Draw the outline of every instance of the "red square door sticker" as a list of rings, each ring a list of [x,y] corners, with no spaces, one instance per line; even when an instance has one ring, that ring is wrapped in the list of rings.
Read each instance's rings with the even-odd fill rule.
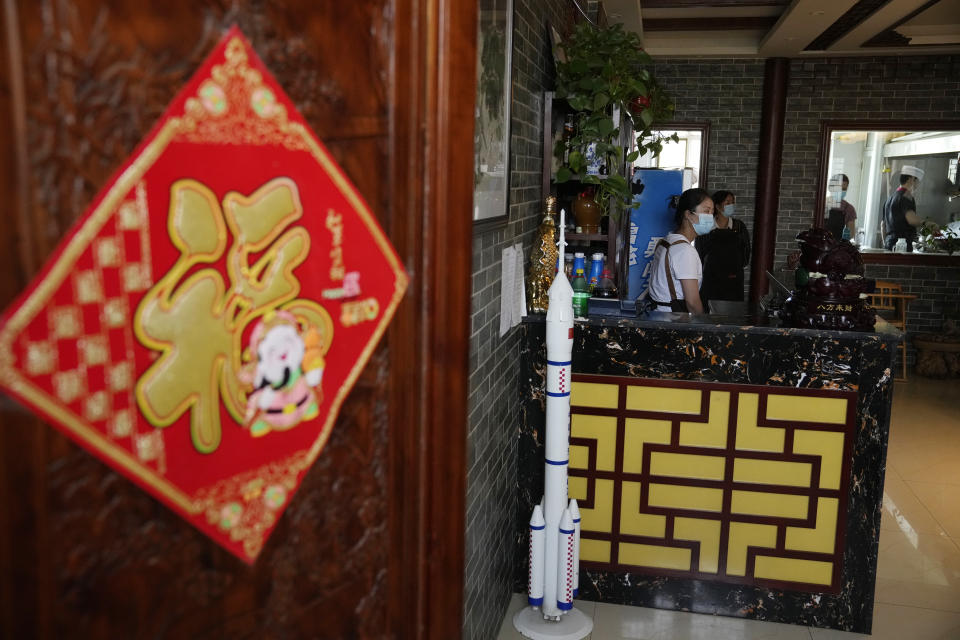
[[[156,126],[102,190],[26,292],[5,312],[0,329],[0,386],[99,458],[155,496],[238,557],[253,563],[308,468],[325,447],[339,409],[386,328],[407,286],[407,277],[397,255],[370,210],[238,30],[231,29],[167,109]]]

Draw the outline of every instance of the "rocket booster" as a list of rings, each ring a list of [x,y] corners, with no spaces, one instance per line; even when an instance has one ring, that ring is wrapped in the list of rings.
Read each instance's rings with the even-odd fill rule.
[[[543,602],[543,585],[541,577],[544,570],[544,538],[545,522],[543,517],[542,508],[538,505],[534,509],[530,522],[529,555],[528,586],[528,603],[532,606],[541,606]]]
[[[581,518],[577,501],[571,498],[569,505],[569,509],[574,527],[574,554],[576,559],[579,560],[580,548],[581,524]],[[579,562],[577,561],[574,566],[573,585],[573,596],[577,597],[579,593]]]
[[[573,522],[569,508],[564,510],[559,526],[558,547],[558,568],[557,607],[562,611],[569,611],[573,606],[574,576],[575,572],[574,565],[576,561],[574,546],[575,534]]]
[[[533,605],[542,599],[542,614],[555,619],[572,608],[572,601],[578,578],[579,550],[578,546],[579,512],[575,502],[568,502],[568,479],[571,367],[574,322],[572,305],[573,291],[563,270],[559,269],[548,292],[549,305],[546,317],[546,336],[547,358],[546,388],[545,473],[542,515],[544,527],[542,531],[533,529],[540,507],[535,507],[531,521],[530,568],[528,601]],[[559,255],[560,265],[564,264],[564,233],[565,211],[561,209],[560,222]],[[541,534],[543,554],[539,555]]]

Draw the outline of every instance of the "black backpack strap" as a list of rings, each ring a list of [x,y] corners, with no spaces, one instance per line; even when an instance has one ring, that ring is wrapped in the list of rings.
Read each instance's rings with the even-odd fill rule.
[[[661,238],[657,245],[665,248],[665,264],[668,287],[671,295],[671,303],[678,301],[676,290],[672,274],[669,257],[669,248],[674,245],[680,244],[687,241],[685,240],[678,240],[668,244],[665,239]]]

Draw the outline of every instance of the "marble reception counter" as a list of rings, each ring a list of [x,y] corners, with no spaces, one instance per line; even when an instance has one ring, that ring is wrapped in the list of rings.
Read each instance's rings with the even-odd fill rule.
[[[882,324],[871,333],[788,329],[680,314],[655,313],[643,318],[596,317],[576,324],[574,337],[569,494],[578,500],[582,516],[580,599],[699,612],[866,632],[870,632],[892,389],[891,365],[900,333]],[[528,519],[543,487],[544,376],[546,368],[543,316],[532,316],[522,324],[521,419],[518,447],[518,502],[515,531],[515,591],[525,591]]]

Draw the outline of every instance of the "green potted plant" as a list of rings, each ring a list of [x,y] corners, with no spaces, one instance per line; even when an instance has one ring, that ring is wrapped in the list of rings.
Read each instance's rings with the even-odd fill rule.
[[[561,160],[566,154],[567,160],[557,171],[556,182],[561,183],[577,178],[584,183],[595,185],[594,197],[606,214],[611,200],[616,206],[614,212],[627,208],[632,200],[628,179],[622,172],[623,161],[632,162],[645,153],[659,154],[666,138],[651,132],[654,122],[670,119],[674,104],[649,71],[645,67],[653,61],[640,45],[637,33],[626,32],[620,24],[599,28],[585,22],[577,25],[571,36],[559,45],[564,53],[557,65],[557,97],[565,100],[574,112],[575,124],[573,136],[557,143],[556,154]],[[614,122],[614,113],[629,119],[637,141],[637,148],[626,153],[620,141],[620,122]],[[588,175],[588,148],[604,160],[608,171],[606,176]]]
[[[923,251],[928,252],[945,252],[951,255],[955,252],[960,250],[960,236],[950,228],[943,229],[936,223],[928,219],[920,227],[918,234],[918,244]]]

